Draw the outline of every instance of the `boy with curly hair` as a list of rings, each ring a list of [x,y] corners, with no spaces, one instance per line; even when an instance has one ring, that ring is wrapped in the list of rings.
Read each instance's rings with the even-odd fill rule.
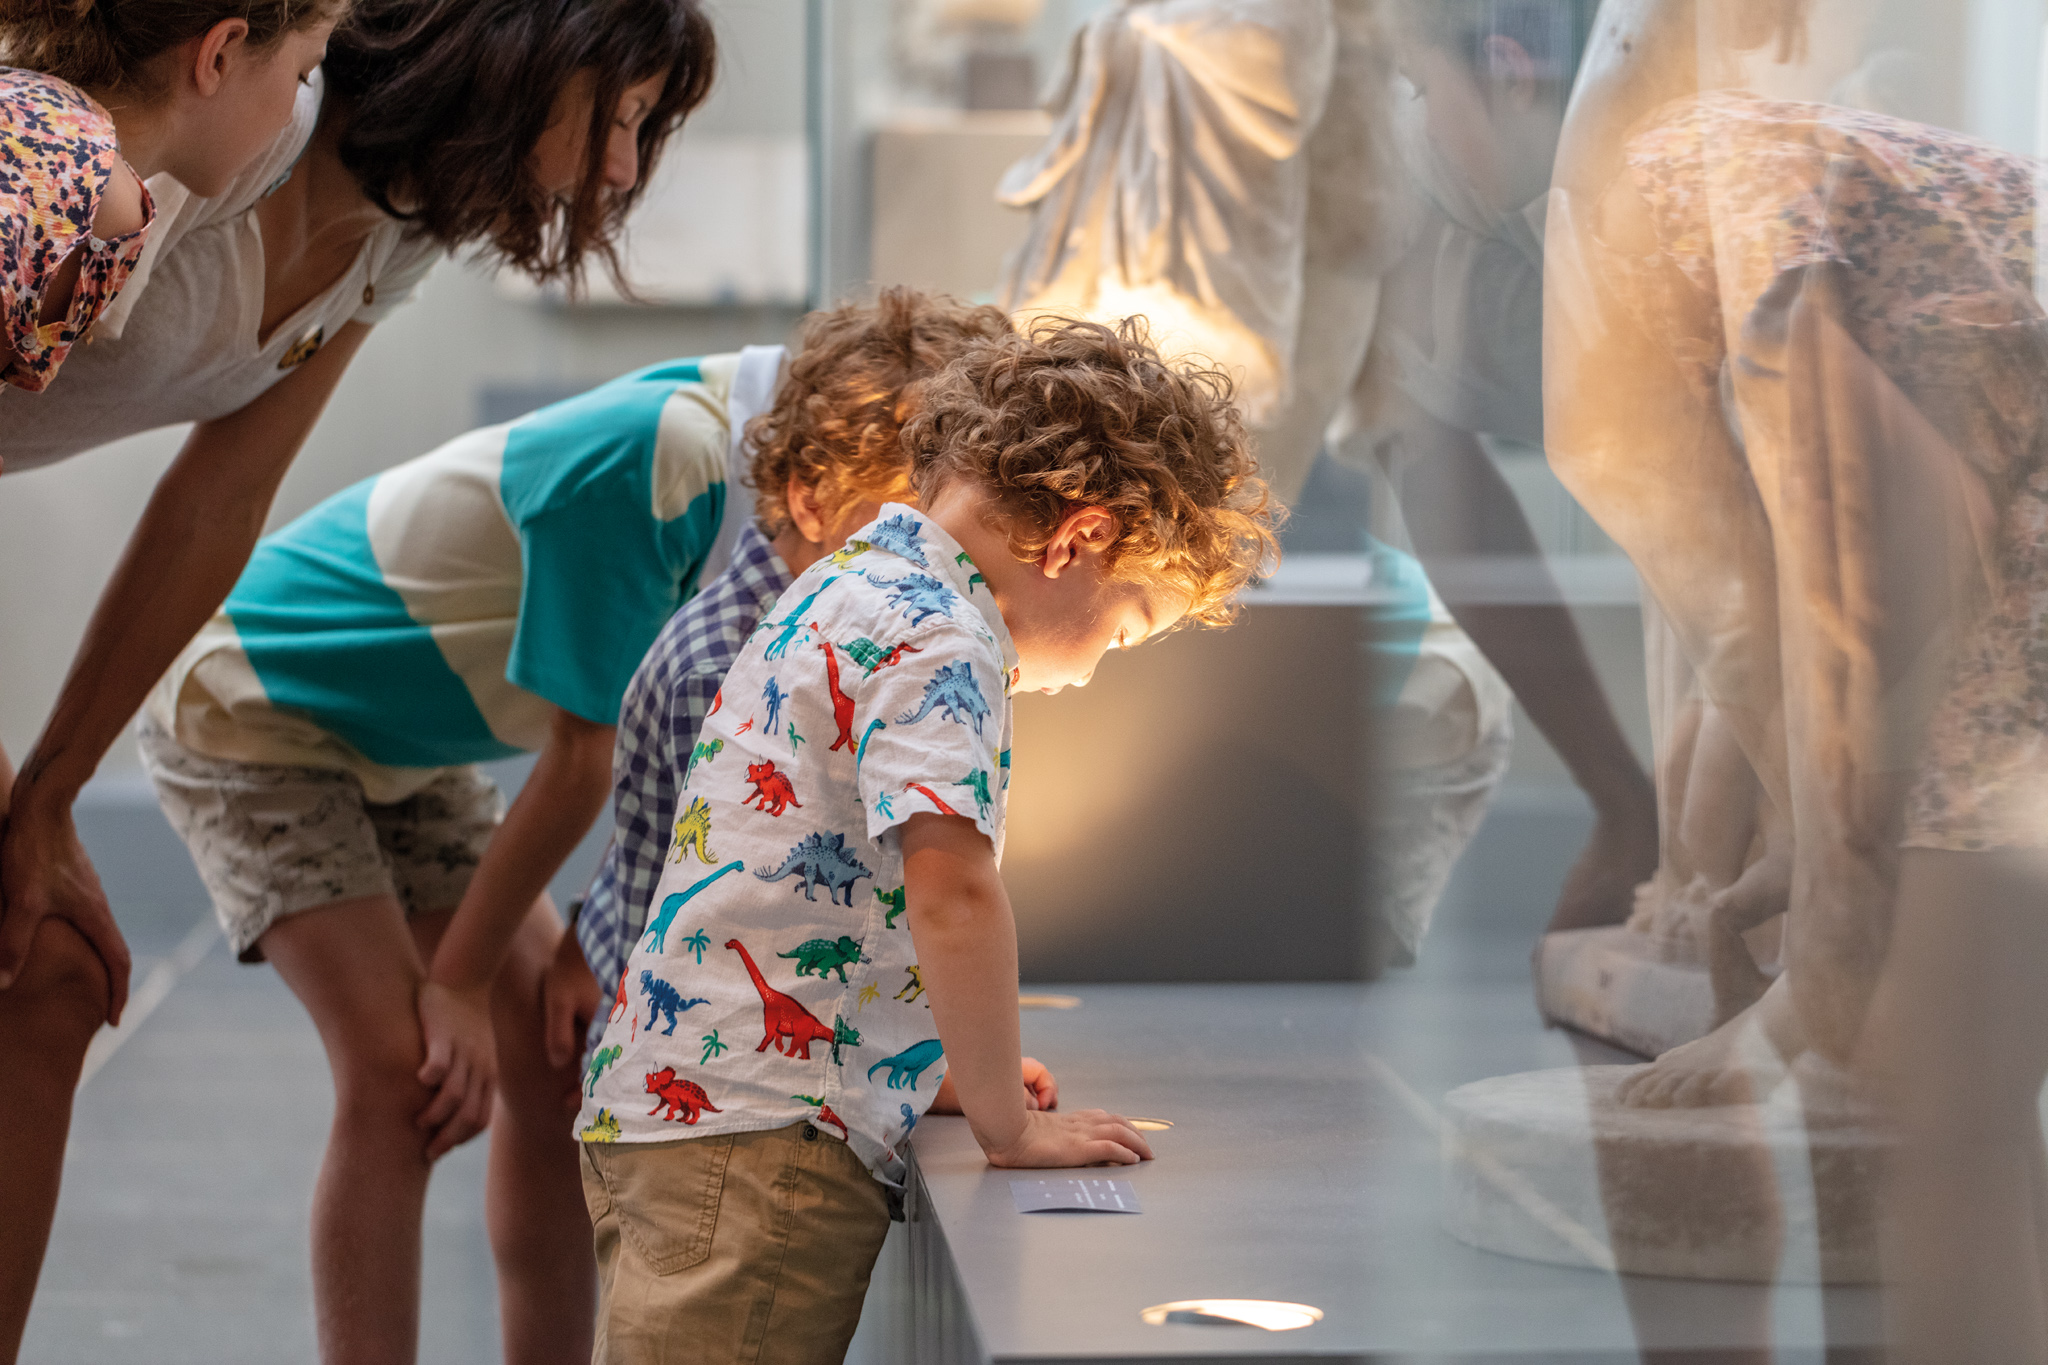
[[[622,1011],[604,1035],[610,1062],[583,1108],[584,1178],[600,1269],[599,1361],[732,1359],[816,1362],[844,1357],[904,1171],[901,1148],[921,1113],[949,1102],[966,1115],[991,1164],[1016,1168],[1139,1162],[1152,1152],[1123,1118],[1098,1110],[1058,1112],[1053,1078],[1020,1058],[1015,927],[1000,876],[1013,692],[1085,685],[1103,656],[1189,622],[1224,625],[1237,592],[1276,555],[1269,503],[1222,376],[1166,365],[1136,327],[1058,322],[974,342],[923,390],[902,436],[921,510],[891,502],[837,551],[798,575],[739,653],[677,778],[694,816],[691,841],[675,844],[625,975],[686,1005],[687,1031],[648,1027]]]
[[[900,287],[883,290],[873,305],[843,305],[807,316],[794,348],[748,348],[747,357],[766,366],[773,402],[751,419],[735,422],[734,463],[727,480],[737,505],[743,484],[752,489],[751,516],[729,504],[721,549],[725,567],[669,620],[643,658],[624,692],[613,756],[614,830],[575,925],[583,960],[612,999],[611,1014],[633,995],[622,975],[632,943],[642,932],[679,816],[677,787],[724,677],[762,617],[799,573],[840,546],[888,500],[914,498],[899,436],[919,383],[937,373],[972,341],[1011,333],[1009,319],[998,309]],[[569,1062],[579,1044],[564,991],[550,1021],[549,1046],[559,1065]],[[594,1052],[609,1018],[599,1007],[581,1044]]]

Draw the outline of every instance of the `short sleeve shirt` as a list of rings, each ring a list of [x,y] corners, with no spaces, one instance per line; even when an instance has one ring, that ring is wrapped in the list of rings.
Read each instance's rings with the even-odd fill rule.
[[[650,1142],[811,1122],[848,1145],[881,1182],[902,1183],[902,1141],[933,1098],[946,1068],[908,927],[899,827],[915,813],[936,812],[970,818],[1002,854],[1016,653],[1000,614],[967,553],[936,524],[908,507],[891,503],[841,550],[801,573],[760,624],[732,668],[684,768],[680,813],[648,926],[631,953],[602,1045],[590,1060],[579,1134],[586,1141]]]
[[[4,378],[7,383],[30,392],[43,390],[71,350],[120,291],[140,257],[155,212],[145,189],[145,226],[111,240],[99,240],[91,230],[106,191],[121,163],[112,121],[101,107],[74,86],[38,72],[0,68],[0,335],[16,355]],[[66,315],[46,324],[39,322],[46,290],[59,267],[76,252],[81,256],[79,274]]]
[[[262,542],[219,613],[178,660],[151,700],[152,716],[185,746],[220,759],[339,768],[357,774],[372,802],[403,800],[444,768],[540,748],[556,707],[601,724],[615,724],[625,689],[645,651],[691,593],[723,515],[728,441],[724,398],[735,356],[654,365],[505,425],[482,429],[339,493]]]

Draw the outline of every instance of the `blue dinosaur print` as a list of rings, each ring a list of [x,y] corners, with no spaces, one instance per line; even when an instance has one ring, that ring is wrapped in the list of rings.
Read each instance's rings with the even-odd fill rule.
[[[950,611],[956,594],[939,579],[925,574],[911,574],[900,580],[888,580],[870,575],[869,582],[890,592],[890,607],[901,609],[912,625],[917,625],[930,616]]]
[[[873,719],[863,734],[856,752],[856,773],[858,774],[868,743],[876,731],[886,728],[886,722],[879,719]]]
[[[930,568],[920,534],[922,523],[904,514],[898,514],[875,526],[867,538],[869,545],[895,554],[923,568]]]
[[[762,696],[768,707],[766,723],[763,729],[764,733],[772,734],[780,730],[780,714],[782,706],[789,698],[791,694],[781,691],[777,677],[771,677],[765,685]]]
[[[672,1036],[676,1027],[678,1014],[698,1005],[711,1003],[704,999],[684,999],[672,984],[655,976],[650,970],[643,970],[640,978],[642,991],[650,1001],[650,1016],[644,1027],[653,1032],[657,1016],[665,1014],[668,1024],[663,1036]]]
[[[917,1083],[923,1072],[944,1054],[941,1040],[934,1038],[915,1044],[894,1056],[883,1059],[868,1070],[868,1078],[872,1080],[876,1071],[888,1067],[890,1073],[887,1082],[889,1089],[902,1089],[907,1076],[909,1089],[917,1090]]]
[[[1010,781],[1011,769],[1011,749],[1004,749],[999,756],[999,766],[1001,777],[1001,790],[1007,790]]]
[[[922,720],[936,708],[943,708],[952,721],[964,724],[971,722],[977,735],[982,732],[982,723],[991,711],[974,677],[971,664],[962,659],[942,666],[926,686],[921,706],[915,711],[899,717],[898,724],[912,724]]]
[[[771,622],[764,620],[762,629],[780,627],[783,633],[768,646],[764,653],[766,660],[779,661],[784,657],[803,624],[803,619],[817,599],[840,575],[834,575],[827,578],[781,622]]]
[[[906,1139],[913,1131],[920,1117],[907,1102],[899,1104],[905,1125],[903,1135]]]
[[[825,834],[821,831],[805,836],[791,851],[784,863],[774,870],[756,870],[753,875],[764,881],[778,881],[793,875],[800,879],[794,890],[801,890],[808,900],[815,900],[815,888],[822,886],[828,888],[828,900],[837,905],[842,895],[847,908],[853,905],[853,887],[859,878],[873,876],[872,872],[856,859],[846,845],[844,835],[840,833]]]
[[[743,862],[736,860],[726,864],[682,892],[672,894],[664,899],[659,911],[647,930],[652,951],[659,954],[665,953],[666,936],[680,909],[698,894],[725,875],[745,867]]]

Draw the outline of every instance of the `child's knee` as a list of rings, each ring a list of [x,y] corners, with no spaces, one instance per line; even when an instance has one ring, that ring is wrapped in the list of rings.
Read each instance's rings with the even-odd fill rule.
[[[346,1040],[331,1051],[338,1111],[347,1116],[366,1119],[400,1118],[409,1123],[430,1098],[430,1093],[418,1078],[425,1059],[423,1040],[416,1024],[407,1019],[401,1026],[380,1028]]]

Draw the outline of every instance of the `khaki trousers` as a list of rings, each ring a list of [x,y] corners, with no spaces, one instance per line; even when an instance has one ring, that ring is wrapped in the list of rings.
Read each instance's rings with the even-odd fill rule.
[[[842,1142],[806,1122],[782,1128],[656,1143],[582,1143],[583,1186],[593,1225],[601,1293],[593,1365],[814,1365],[842,1360],[860,1318],[868,1281],[890,1223],[885,1191]]]

